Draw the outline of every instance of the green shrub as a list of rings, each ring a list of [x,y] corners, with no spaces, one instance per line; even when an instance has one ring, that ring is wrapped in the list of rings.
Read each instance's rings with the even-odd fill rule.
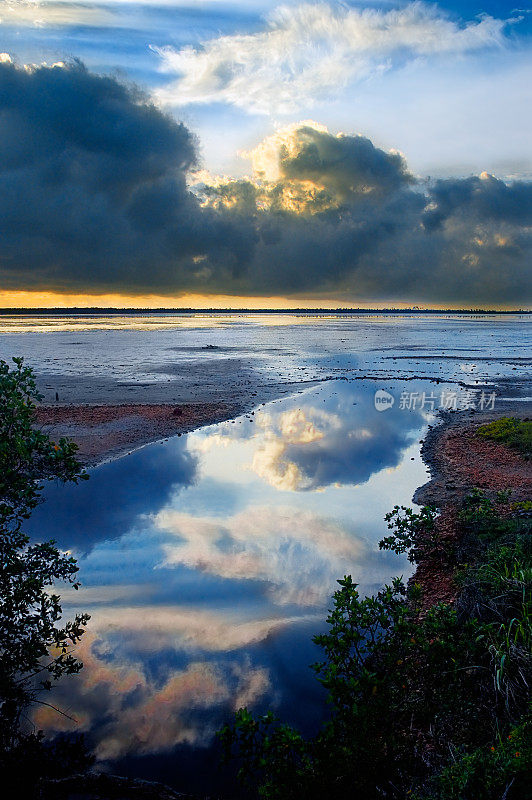
[[[271,715],[256,719],[246,710],[240,711],[233,725],[226,726],[221,734],[227,758],[237,758],[249,790],[268,800],[317,799],[332,793],[335,799],[392,800],[520,800],[525,797],[526,779],[530,764],[529,688],[531,684],[531,558],[530,519],[509,505],[507,491],[491,499],[477,489],[466,498],[459,515],[463,542],[453,551],[441,549],[436,541],[435,510],[424,508],[418,513],[397,506],[385,518],[394,534],[381,541],[380,547],[399,553],[408,552],[412,561],[441,553],[455,569],[459,595],[456,605],[438,604],[421,613],[421,589],[415,584],[407,588],[399,578],[372,597],[361,597],[350,575],[340,580],[327,621],[328,630],[313,639],[323,650],[323,659],[312,667],[330,697],[330,717],[315,737],[307,740]]]
[[[532,421],[526,420],[521,420],[514,418],[505,417],[480,426],[477,431],[478,436],[500,442],[516,449],[528,459],[532,458]]]
[[[22,526],[41,499],[41,491],[45,480],[77,481],[87,477],[75,458],[76,446],[63,438],[56,445],[43,433],[33,427],[35,403],[40,398],[31,369],[24,366],[22,359],[13,359],[15,368],[0,360],[0,766],[5,770],[25,753],[32,764],[36,763],[35,752],[42,744],[39,737],[25,736],[21,730],[21,719],[31,703],[43,703],[39,693],[50,689],[53,682],[63,675],[78,672],[82,665],[72,653],[73,646],[79,641],[89,617],[83,613],[68,621],[63,621],[59,595],[49,590],[57,581],[77,586],[78,567],[74,558],[58,549],[54,541],[31,543]]]
[[[412,795],[412,800],[493,800],[498,797],[507,800],[529,800],[532,796],[532,786],[529,779],[532,774],[532,720],[528,717],[519,725],[509,729],[507,734],[494,739],[493,743],[476,749],[471,753],[453,753],[452,763],[443,769],[431,782],[432,786],[425,793]]]
[[[392,511],[385,515],[385,519],[389,530],[393,530],[393,534],[382,539],[379,543],[379,549],[390,550],[397,554],[407,553],[409,560],[413,563],[417,563],[425,557],[437,555],[443,556],[447,554],[447,545],[436,535],[435,522],[437,514],[436,509],[428,506],[423,507],[418,514],[411,509],[404,506],[395,506]]]

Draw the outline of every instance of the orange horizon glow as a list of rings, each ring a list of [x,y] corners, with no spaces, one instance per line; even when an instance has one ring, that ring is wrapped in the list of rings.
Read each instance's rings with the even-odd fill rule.
[[[473,308],[476,304],[466,303],[426,303],[414,300],[406,301],[393,300],[388,302],[380,300],[369,301],[356,299],[342,300],[337,298],[268,296],[269,297],[197,294],[189,293],[178,296],[169,296],[152,294],[139,296],[117,293],[95,294],[83,294],[52,292],[46,291],[0,290],[0,307],[28,309],[37,308],[84,308],[96,307],[101,308],[148,309],[169,308],[178,310],[183,308],[206,309],[243,309],[258,310],[306,308],[373,308],[377,309],[418,307],[429,309],[448,309]],[[514,310],[515,306],[500,304],[492,304],[488,308],[496,310]],[[487,303],[476,306],[488,307]]]

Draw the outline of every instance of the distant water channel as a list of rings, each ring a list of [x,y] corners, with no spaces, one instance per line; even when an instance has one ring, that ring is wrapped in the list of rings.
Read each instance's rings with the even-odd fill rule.
[[[311,637],[322,629],[337,579],[351,573],[363,593],[372,593],[396,575],[410,576],[407,560],[379,550],[378,542],[387,531],[383,517],[396,504],[410,504],[414,490],[429,478],[419,454],[420,444],[445,391],[457,392],[461,403],[467,400],[467,388],[450,382],[458,377],[462,383],[475,375],[477,397],[490,371],[511,378],[513,367],[527,353],[516,344],[523,341],[525,322],[463,322],[469,337],[460,339],[455,329],[445,337],[441,321],[359,323],[333,320],[280,327],[273,337],[271,326],[254,332],[265,348],[278,338],[287,353],[283,368],[336,377],[256,407],[238,418],[137,450],[130,455],[92,469],[90,480],[77,486],[50,485],[29,526],[35,538],[54,538],[78,557],[82,589],[62,591],[65,612],[87,611],[93,616],[79,653],[85,665],[80,675],[62,680],[51,701],[77,720],[77,725],[43,706],[36,712],[35,723],[51,734],[74,729],[85,732],[102,766],[118,773],[165,781],[185,791],[214,791],[219,784],[213,733],[242,705],[261,712],[270,709],[310,733],[328,713],[325,697],[308,666],[320,656]],[[17,332],[0,337],[3,350],[13,334],[19,351],[32,336],[37,359],[60,333]],[[209,341],[241,348],[249,330],[238,323],[236,336],[209,329]],[[354,367],[382,369],[382,380],[352,380]],[[439,385],[426,379],[436,372]]]

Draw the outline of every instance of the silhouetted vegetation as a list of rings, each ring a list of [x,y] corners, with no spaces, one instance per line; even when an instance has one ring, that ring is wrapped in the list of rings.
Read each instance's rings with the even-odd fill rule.
[[[227,759],[238,760],[239,775],[250,796],[275,800],[317,799],[332,794],[335,800],[358,798],[362,800],[522,800],[532,797],[528,779],[532,765],[530,686],[532,679],[532,503],[511,503],[509,491],[492,496],[475,489],[464,501],[458,517],[459,537],[443,546],[437,534],[436,511],[427,507],[418,512],[397,506],[385,517],[391,533],[382,540],[381,548],[408,554],[412,563],[436,556],[453,567],[458,600],[426,607],[420,586],[395,579],[374,596],[362,598],[350,575],[338,581],[326,632],[314,637],[324,656],[312,668],[330,698],[331,715],[315,737],[308,739],[270,713],[256,718],[245,708],[219,733]],[[78,588],[76,559],[60,551],[54,541],[31,543],[23,526],[40,500],[44,480],[77,481],[87,478],[75,457],[76,446],[64,438],[54,445],[47,435],[33,427],[35,403],[40,399],[31,370],[16,358],[12,367],[0,360],[0,770],[4,776],[16,776],[20,796],[30,796],[43,778],[56,778],[85,770],[91,762],[81,739],[61,738],[49,743],[29,723],[32,704],[48,704],[44,698],[55,681],[82,668],[74,653],[89,617],[85,614],[64,622],[59,596],[52,587],[59,581]],[[526,456],[530,453],[530,423],[506,419],[479,428],[479,433],[516,448]]]
[[[477,490],[466,499],[460,514],[461,535],[445,556],[454,563],[459,597],[454,605],[440,603],[422,611],[420,587],[395,579],[374,597],[361,597],[350,576],[341,579],[328,620],[328,632],[313,639],[323,650],[323,660],[312,667],[331,699],[331,716],[314,738],[308,740],[270,714],[255,719],[246,709],[239,710],[233,723],[219,732],[227,760],[237,759],[240,777],[252,797],[285,800],[300,798],[378,798],[428,800],[519,800],[531,797],[529,781],[532,759],[530,703],[532,623],[532,581],[531,522],[529,504],[510,504],[507,493],[490,498]],[[434,535],[435,511],[423,508],[420,513],[397,507],[386,517],[393,533],[381,542],[381,547],[399,552],[410,550],[412,561],[422,559],[439,546]]]
[[[253,315],[264,314],[332,314],[339,315],[362,314],[385,314],[448,315],[477,314],[486,315],[531,314],[530,309],[515,308],[511,309],[469,308],[458,309],[454,308],[442,309],[415,307],[407,308],[396,308],[392,307],[384,308],[333,308],[300,308],[296,307],[288,308],[209,308],[162,308],[78,307],[48,307],[31,308],[11,307],[0,308],[0,314],[10,316],[56,316],[83,315],[125,315],[188,314],[192,313],[221,315],[226,314],[249,314]]]
[[[64,582],[76,588],[78,567],[74,558],[60,551],[54,541],[31,543],[22,527],[40,501],[44,480],[76,481],[87,477],[75,458],[76,445],[63,438],[55,445],[47,435],[33,427],[35,403],[40,399],[31,370],[25,366],[22,359],[15,358],[13,367],[0,360],[0,766],[3,775],[16,774],[19,794],[29,793],[37,780],[46,775],[57,777],[67,768],[80,769],[90,761],[79,741],[62,740],[47,745],[41,734],[33,730],[27,715],[32,704],[45,704],[46,693],[61,676],[78,672],[82,665],[72,652],[82,635],[89,616],[82,614],[69,621],[63,621],[59,595],[52,590],[55,582]]]

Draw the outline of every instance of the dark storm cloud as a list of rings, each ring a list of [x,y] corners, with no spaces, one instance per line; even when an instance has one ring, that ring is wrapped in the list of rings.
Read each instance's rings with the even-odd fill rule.
[[[441,228],[444,222],[458,213],[464,213],[480,221],[499,222],[528,225],[532,219],[532,182],[514,181],[510,186],[490,175],[484,173],[479,177],[472,177],[460,180],[454,179],[438,180],[431,189],[431,201],[435,205],[424,214],[423,223],[427,230]]]
[[[254,151],[258,182],[232,181],[210,189],[210,198],[215,207],[232,209],[255,220],[260,237],[248,275],[250,290],[265,293],[328,293],[333,296],[482,303],[529,303],[532,293],[532,272],[529,265],[532,252],[532,184],[518,180],[508,184],[485,173],[478,177],[442,180],[430,185],[413,179],[401,154],[381,151],[363,136],[332,135],[324,129],[302,125],[290,127],[280,134],[277,149],[277,176],[267,181],[268,163],[263,169],[265,148]]]
[[[247,236],[242,224],[235,231],[231,221],[200,209],[196,198],[186,188],[186,174],[196,162],[195,141],[188,130],[150,105],[136,89],[123,85],[113,78],[96,76],[77,63],[66,67],[22,69],[8,63],[0,64],[0,265],[3,288],[95,289],[172,290],[197,280],[197,259],[215,247],[221,272],[234,266],[235,254],[241,262],[246,249],[240,244]]]
[[[375,296],[385,296],[393,283],[394,259],[390,263],[389,276],[379,275],[372,265],[373,260],[378,258],[384,243],[403,240],[409,229],[417,223],[425,202],[422,196],[413,192],[401,190],[383,199],[359,196],[354,207],[325,208],[314,215],[287,215],[276,224],[277,240],[258,249],[255,260],[256,280],[272,286],[279,282],[292,291],[312,291],[318,286],[334,293],[335,288],[347,286],[364,264],[364,272],[358,277],[354,297],[361,290],[362,296],[375,291]],[[266,220],[267,230],[271,234],[272,221]],[[408,276],[402,274],[403,285]]]
[[[383,152],[364,136],[334,135],[314,124],[292,125],[267,140],[266,162],[256,159],[254,180],[218,181],[190,190],[186,182],[197,163],[195,140],[186,127],[158,110],[135,88],[90,72],[81,64],[27,69],[0,63],[0,288],[167,294],[191,291],[248,295],[313,294],[358,298],[438,301],[523,303],[531,300],[532,184],[521,181],[506,183],[484,173],[480,177],[440,180],[429,186],[413,179],[401,154]]]
[[[303,125],[298,128],[298,136],[300,145],[296,154],[292,155],[285,146],[280,148],[279,159],[279,167],[284,179],[307,180],[324,184],[344,202],[355,201],[368,192],[383,193],[393,191],[406,183],[413,182],[413,177],[409,174],[403,157],[397,153],[387,153],[373,145],[371,141],[363,136],[333,136],[325,131]]]

